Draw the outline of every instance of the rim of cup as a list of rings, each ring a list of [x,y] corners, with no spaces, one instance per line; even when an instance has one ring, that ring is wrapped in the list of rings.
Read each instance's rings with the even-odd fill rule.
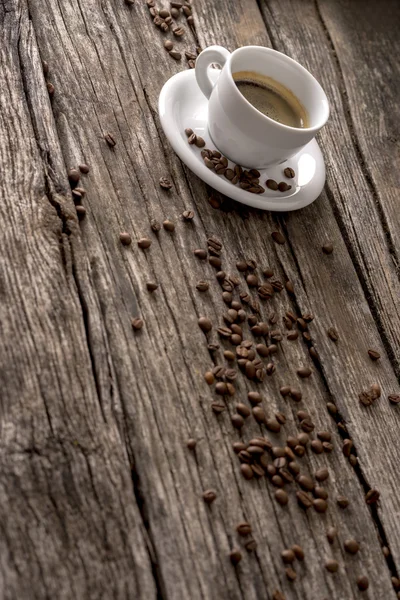
[[[267,47],[251,45],[253,46],[245,46],[238,48],[231,53],[227,61],[227,65],[229,68],[230,81],[237,94],[241,99],[242,102],[256,114],[264,119],[280,128],[293,132],[297,132],[300,134],[303,132],[317,132],[324,126],[328,119],[330,114],[329,103],[325,92],[320,84],[312,74],[308,70],[295,60],[283,53]],[[254,49],[264,52],[269,55],[278,55],[280,60],[283,60],[299,71],[302,75],[317,91],[321,98],[322,110],[322,114],[317,123],[309,127],[293,127],[274,120],[261,112],[248,101],[239,90],[234,82],[232,70],[232,59],[239,54]],[[275,77],[277,81],[286,87],[297,97],[297,95],[286,85],[281,82]],[[309,115],[308,107],[304,106],[305,109]]]

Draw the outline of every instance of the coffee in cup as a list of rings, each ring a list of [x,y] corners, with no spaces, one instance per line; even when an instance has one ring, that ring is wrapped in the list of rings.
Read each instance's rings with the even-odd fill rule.
[[[291,127],[295,127],[299,128],[308,127],[308,116],[306,110],[293,92],[279,82],[272,78],[253,71],[241,71],[232,74],[236,86],[249,103],[266,116],[278,122]]]

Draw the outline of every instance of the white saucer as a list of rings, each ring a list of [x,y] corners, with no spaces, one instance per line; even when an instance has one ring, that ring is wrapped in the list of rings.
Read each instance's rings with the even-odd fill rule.
[[[264,188],[266,179],[273,179],[279,182],[284,181],[293,187],[287,193],[275,192],[267,188],[263,194],[255,195],[233,184],[223,176],[217,174],[206,167],[202,158],[200,149],[188,144],[185,128],[190,128],[205,140],[207,149],[216,149],[209,135],[207,125],[207,100],[198,87],[195,76],[195,70],[191,69],[178,73],[167,81],[161,91],[159,99],[159,115],[163,129],[173,148],[183,162],[202,180],[223,194],[239,202],[259,209],[273,211],[290,211],[302,208],[310,204],[321,194],[325,181],[325,167],[322,153],[315,139],[305,146],[299,153],[289,160],[279,165],[273,165],[261,171],[260,183]],[[287,179],[283,173],[284,167],[291,167],[296,174],[294,179]],[[216,80],[221,71],[210,69],[210,76]],[[229,167],[233,168],[233,163],[229,160]]]

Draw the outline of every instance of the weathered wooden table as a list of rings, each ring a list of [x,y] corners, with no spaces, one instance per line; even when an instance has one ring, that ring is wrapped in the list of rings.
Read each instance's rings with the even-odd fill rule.
[[[145,1],[101,0],[1,0],[0,5],[0,253],[0,340],[1,424],[0,533],[1,599],[137,598],[196,599],[394,599],[400,556],[399,408],[388,397],[399,393],[400,356],[399,63],[399,2],[342,0],[196,0],[193,4],[194,27],[183,13],[178,20],[187,31],[182,39],[156,29]],[[216,42],[231,49],[248,44],[271,46],[299,60],[321,81],[331,102],[331,119],[319,138],[327,162],[327,185],[319,200],[301,212],[275,215],[248,209],[215,195],[177,159],[163,135],[156,110],[159,91],[169,76],[188,67],[185,55],[176,62],[163,47],[165,39],[175,40],[175,49],[191,51]],[[247,291],[246,279],[236,268],[237,260],[256,260],[259,278],[268,266],[280,282],[293,281],[294,295],[284,291],[261,303],[258,319],[267,322],[275,310],[283,339],[273,359],[277,371],[259,384],[238,373],[235,397],[220,398],[226,410],[217,417],[210,406],[218,397],[203,375],[217,364],[228,366],[222,350],[235,348],[215,332],[227,310],[213,267],[193,255],[195,248],[206,248],[209,235],[222,242],[222,269],[241,280],[240,291]],[[327,466],[330,478],[319,485],[328,491],[328,511],[303,510],[296,501],[297,482],[287,483],[288,505],[280,506],[275,497],[276,488],[267,476],[245,481],[231,443],[266,434],[277,447],[301,432],[297,411],[308,411],[315,426],[311,439],[320,431],[331,431],[333,451],[295,456],[304,475]],[[240,434],[230,423],[238,401],[250,407],[247,391],[260,391],[268,418],[281,411],[287,419],[278,436],[248,417]],[[91,171],[81,177],[87,215],[79,224],[66,171],[86,162]],[[304,336],[290,342],[282,318],[286,312],[315,315]],[[280,552],[299,543],[306,558],[292,564],[298,578],[289,582]],[[358,397],[374,384],[381,386],[381,397],[368,407]],[[150,221],[173,220],[175,231],[151,231]],[[280,394],[280,387],[289,385],[302,391],[301,403]],[[210,318],[214,328],[206,337],[196,323],[201,315]],[[235,527],[244,520],[252,525],[252,536],[240,537]],[[356,539],[361,549],[354,556],[344,549],[348,539]],[[312,366],[312,377],[302,380],[295,373],[300,366]],[[204,503],[203,492],[212,488],[217,496],[211,506]],[[170,192],[160,188],[159,179],[165,175],[174,182]],[[150,248],[142,251],[135,242],[142,236],[153,240]],[[361,575],[369,578],[369,590],[360,592],[356,582]],[[230,552],[237,548],[243,557],[237,567],[230,563]],[[145,326],[135,333],[130,325],[133,317],[142,317]],[[368,504],[364,498],[371,489],[380,492],[379,501]],[[286,244],[276,245],[270,237],[273,231],[282,232]],[[334,574],[325,568],[327,559],[337,560],[340,569]],[[120,231],[131,233],[132,246],[120,244]],[[209,291],[201,293],[195,288],[200,278],[209,281]],[[338,536],[331,545],[325,532],[334,525]],[[183,210],[194,211],[192,223],[181,219]],[[326,333],[333,326],[340,336],[336,343]],[[347,509],[337,505],[338,495],[350,500]],[[332,255],[321,252],[327,241],[335,246]],[[372,362],[367,349],[375,349],[382,357]],[[111,148],[103,137],[110,132],[117,144]],[[198,441],[194,451],[186,448],[189,437]],[[145,284],[154,281],[160,286],[151,294]],[[218,351],[209,352],[208,343],[220,343]],[[243,338],[254,339],[245,323]]]

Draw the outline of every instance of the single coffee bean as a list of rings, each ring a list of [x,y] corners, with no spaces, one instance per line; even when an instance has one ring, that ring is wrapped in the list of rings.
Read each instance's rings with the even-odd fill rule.
[[[211,490],[206,490],[203,494],[203,499],[206,504],[210,504],[214,502],[217,496],[216,495],[215,491],[210,489]]]
[[[242,554],[241,553],[238,549],[235,549],[230,552],[229,557],[232,564],[234,566],[238,565],[242,558]]]
[[[215,381],[213,373],[211,371],[207,371],[204,375],[204,378],[206,382],[208,385],[212,385],[214,382]]]
[[[202,249],[196,249],[195,251],[194,249],[194,254],[198,259],[203,260],[207,258],[207,254],[206,250]]]
[[[267,268],[263,270],[263,274],[266,278],[270,278],[273,277],[274,273],[272,269],[271,268]]]
[[[289,498],[287,492],[283,489],[277,489],[275,492],[275,498],[278,503],[282,506],[284,506],[288,504]]]
[[[325,567],[327,571],[331,573],[335,573],[338,571],[339,567],[339,565],[337,561],[333,559],[328,559],[325,563]]]
[[[196,60],[197,56],[197,54],[193,52],[187,51],[185,51],[185,55],[188,60]]]
[[[328,541],[331,544],[333,544],[335,539],[337,536],[337,531],[335,527],[332,526],[328,528],[326,534]]]
[[[284,563],[289,564],[293,563],[296,557],[292,549],[286,549],[281,552],[281,557]]]
[[[287,340],[292,341],[294,341],[298,339],[298,331],[294,330],[295,331],[290,331],[287,335]]]
[[[240,403],[236,405],[236,409],[239,415],[240,415],[244,418],[246,418],[250,416],[251,412],[250,408],[246,405],[242,403]]]
[[[261,407],[257,406],[255,406],[252,410],[252,412],[253,416],[258,423],[265,423],[266,419],[266,416],[264,411]]]
[[[301,318],[298,318],[297,321],[298,328],[303,331],[307,330],[308,325],[307,324],[305,320]]]
[[[312,373],[311,369],[308,367],[303,367],[297,370],[297,375],[302,378],[306,378],[310,376]]]
[[[196,289],[201,292],[204,292],[208,290],[209,288],[209,283],[206,281],[200,280],[196,285]]]
[[[370,505],[374,504],[378,501],[380,496],[380,492],[378,490],[374,489],[370,489],[365,496],[365,500],[368,505]]]
[[[143,328],[143,320],[139,318],[133,318],[131,322],[131,323],[133,330],[137,331]]]
[[[368,354],[371,359],[371,360],[375,361],[379,360],[381,356],[380,353],[375,350],[369,349],[368,352]]]
[[[349,539],[344,541],[344,547],[345,551],[349,553],[354,555],[355,554],[359,551],[359,545],[357,541],[353,539]]]
[[[279,475],[273,475],[271,479],[271,483],[276,487],[282,488],[285,484],[285,482],[281,476]]]
[[[164,43],[164,47],[167,51],[171,51],[172,50],[174,45],[172,41],[168,40],[167,39]],[[189,128],[187,128],[186,130],[185,128],[185,132],[187,136],[188,137],[189,137],[193,134],[193,130]]]
[[[197,442],[195,439],[190,438],[187,442],[186,444],[188,449],[193,451],[196,448]]]
[[[307,433],[311,433],[315,428],[315,426],[311,420],[309,419],[305,419],[300,422],[300,426],[303,431]],[[316,451],[315,448],[319,448],[318,449],[320,448],[314,444],[313,449],[315,451]],[[319,451],[318,451],[315,453],[319,453]]]
[[[306,446],[309,442],[309,437],[307,433],[303,432],[301,432],[300,434],[299,432],[298,439],[300,445]]]
[[[77,169],[73,168],[71,168],[68,172],[68,177],[70,184],[75,185],[79,182],[80,178],[80,173]]]
[[[297,493],[296,491],[296,496],[298,503],[300,507],[306,510],[310,508],[313,504],[313,502],[311,498],[310,498],[308,494],[302,491],[298,491]]]
[[[349,501],[347,497],[343,496],[338,496],[336,499],[336,501],[339,507],[343,509],[347,508],[349,504]]]
[[[279,423],[276,419],[277,418],[269,418],[265,421],[265,425],[268,430],[275,433],[279,433],[281,428],[281,426]]]
[[[209,260],[209,264],[214,268],[220,270],[222,265],[222,262],[220,258],[216,256],[210,256]]]
[[[243,477],[247,480],[249,480],[253,478],[254,474],[252,469],[250,465],[245,463],[243,463],[242,465],[241,463],[240,469]]]
[[[114,137],[111,133],[106,133],[104,136],[104,138],[109,147],[115,147],[116,145],[116,141]]]
[[[322,454],[324,450],[322,443],[320,440],[313,440],[311,443],[311,448],[314,453],[318,454]]]
[[[332,452],[334,448],[332,443],[328,442],[323,442],[323,444],[324,452],[328,453]]]
[[[294,286],[292,282],[291,281],[287,281],[285,284],[285,287],[288,293],[290,294],[294,294]]]
[[[299,402],[300,402],[302,398],[302,394],[301,391],[293,387],[290,387],[290,396],[294,401]]]
[[[388,547],[384,546],[383,548],[382,546],[382,551],[385,558],[388,558],[390,555],[390,551]]]
[[[285,572],[286,576],[289,581],[295,581],[295,580],[297,576],[296,571],[291,567],[287,567],[285,570]]]
[[[237,429],[241,429],[244,425],[244,420],[242,416],[238,414],[236,414],[232,416],[231,421],[233,426]]]
[[[171,232],[173,232],[175,229],[175,224],[171,221],[167,219],[163,223],[163,227],[166,231]]]
[[[158,284],[154,282],[148,282],[146,285],[147,290],[150,292],[152,292],[158,289]]]
[[[350,456],[353,445],[353,444],[352,440],[348,439],[345,439],[343,443],[342,449],[344,456],[348,457]]]
[[[330,402],[329,402],[326,404],[328,412],[333,416],[337,414],[337,408],[335,404]]]
[[[85,207],[81,205],[78,205],[75,207],[78,219],[81,220],[86,216],[86,209]]]
[[[328,431],[321,431],[317,432],[317,437],[322,441],[330,442],[332,437],[330,432]]]
[[[327,501],[321,498],[316,498],[318,499],[314,499],[313,504],[315,511],[319,513],[325,513],[328,507]]]
[[[262,402],[262,398],[260,393],[259,392],[251,391],[249,392],[248,393],[248,398],[251,404],[254,405],[258,404]]]
[[[150,222],[151,227],[152,231],[156,233],[160,231],[161,227],[161,225],[156,219],[152,219]]]
[[[130,234],[126,232],[121,232],[119,238],[120,238],[120,242],[125,246],[129,246],[131,244],[132,240],[131,236]]]
[[[218,382],[215,387],[215,390],[218,395],[227,395],[228,393],[228,388],[226,383],[224,382]]]
[[[318,482],[322,482],[329,478],[329,472],[327,468],[326,467],[322,467],[315,472],[315,477]]]
[[[279,424],[284,425],[286,422],[286,417],[283,413],[279,412],[277,413],[275,413],[275,417]]]
[[[53,84],[49,81],[47,81],[46,84],[47,89],[49,96],[53,96],[55,92],[55,88]]]
[[[205,142],[203,138],[199,136],[196,136],[195,145],[199,148],[203,148],[205,146]]]
[[[200,317],[198,321],[198,324],[201,330],[206,333],[212,330],[212,324],[209,318],[205,317]]]
[[[285,244],[285,239],[282,233],[278,232],[272,232],[271,236],[274,241],[278,244],[282,245]]]
[[[289,191],[292,187],[293,186],[289,185],[285,182],[280,182],[278,185],[278,189],[280,192],[284,192]]]
[[[357,579],[357,585],[360,591],[365,591],[368,589],[369,585],[369,581],[367,576],[363,575],[364,576],[359,576]]]
[[[332,253],[334,248],[332,243],[328,242],[322,246],[322,249],[323,253],[328,255]]]
[[[85,174],[89,173],[90,169],[88,165],[86,164],[80,164],[79,167],[78,167],[81,173]]]
[[[292,168],[288,167],[284,169],[284,175],[288,178],[294,178],[295,176],[295,172]]]
[[[268,179],[266,182],[266,186],[270,189],[274,191],[277,191],[278,189],[278,184],[275,180],[271,179]]]
[[[164,19],[170,16],[170,12],[166,9],[161,9],[159,12],[159,16]]]
[[[311,477],[306,475],[300,475],[297,477],[297,481],[302,488],[307,491],[312,491],[314,488],[314,483]]]
[[[242,442],[234,442],[232,445],[233,449],[236,454],[238,454],[243,451],[245,451],[247,446]]]
[[[42,63],[42,67],[44,76],[46,77],[48,75],[49,71],[49,66],[47,62],[43,60]]]
[[[252,529],[251,525],[247,522],[241,522],[236,528],[236,529],[239,535],[244,537],[251,534],[252,530]]]
[[[180,52],[173,50],[169,52],[169,54],[173,59],[177,61],[181,60],[182,55],[181,54]]]
[[[182,8],[183,4],[184,3],[178,2],[173,1],[169,3],[172,8],[177,8],[178,10]]]
[[[337,331],[334,327],[330,327],[327,331],[328,336],[331,340],[335,342],[338,341],[339,337],[339,335]]]
[[[388,396],[388,399],[390,403],[395,405],[400,403],[400,395],[396,394],[392,394]]]
[[[211,405],[211,407],[213,411],[217,416],[223,412],[225,411],[225,405],[219,402],[213,402]]]
[[[249,286],[250,287],[254,287],[258,286],[258,277],[254,274],[248,274],[246,278],[247,283]]]
[[[396,577],[392,576],[391,579],[393,587],[396,591],[400,589],[400,579]]]
[[[326,500],[328,499],[328,493],[326,489],[321,486],[316,486],[313,491],[314,494],[316,498],[320,498]]]
[[[150,247],[152,242],[149,238],[142,238],[137,241],[139,248],[144,249],[146,249]]]

